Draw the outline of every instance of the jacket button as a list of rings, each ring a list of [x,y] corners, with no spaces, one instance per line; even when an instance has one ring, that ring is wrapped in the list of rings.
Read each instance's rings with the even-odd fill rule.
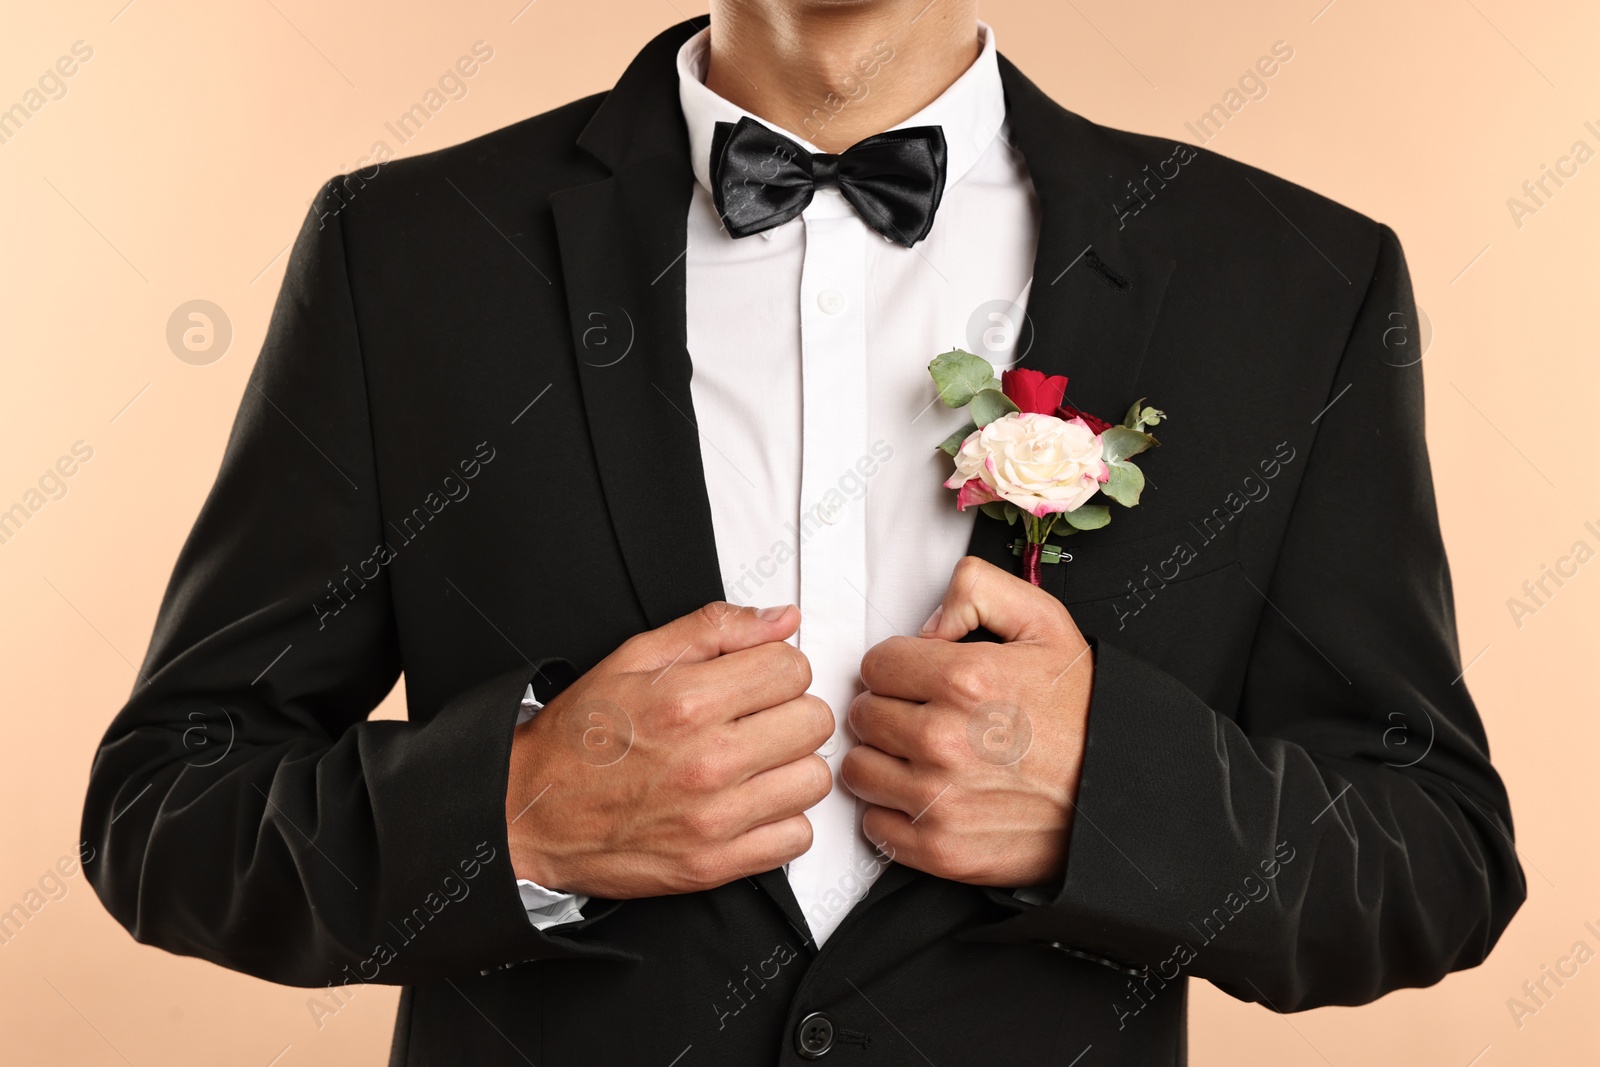
[[[807,1016],[799,1023],[795,1037],[796,1052],[803,1058],[812,1060],[819,1059],[831,1050],[835,1037],[835,1026],[831,1017],[825,1013],[817,1012]]]

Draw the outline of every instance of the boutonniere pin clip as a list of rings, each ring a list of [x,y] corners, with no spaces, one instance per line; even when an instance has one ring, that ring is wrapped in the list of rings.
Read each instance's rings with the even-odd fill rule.
[[[1027,369],[1007,370],[997,378],[993,366],[981,357],[957,349],[937,356],[928,367],[942,400],[950,408],[967,408],[972,423],[938,445],[955,460],[955,470],[944,486],[957,490],[957,509],[979,506],[985,514],[1013,525],[1021,521],[1026,539],[1012,544],[1013,554],[1021,556],[1023,578],[1039,586],[1041,564],[1071,560],[1061,545],[1047,543],[1051,535],[1065,536],[1106,526],[1112,517],[1109,504],[1094,502],[1100,495],[1125,507],[1137,505],[1146,480],[1131,458],[1160,443],[1147,431],[1167,416],[1138,399],[1118,426],[1065,404],[1068,377]]]

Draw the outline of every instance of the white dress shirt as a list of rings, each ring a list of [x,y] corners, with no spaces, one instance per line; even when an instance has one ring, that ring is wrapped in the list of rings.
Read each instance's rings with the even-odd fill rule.
[[[1004,99],[992,31],[980,23],[981,54],[942,95],[900,126],[940,125],[949,146],[945,191],[928,238],[908,250],[869,229],[835,187],[821,188],[798,219],[737,241],[725,231],[713,203],[710,153],[715,124],[750,114],[705,87],[709,29],[688,40],[678,55],[679,91],[696,178],[687,226],[687,341],[693,367],[691,388],[725,597],[739,605],[798,604],[802,618],[796,641],[813,668],[812,693],[833,708],[837,730],[820,751],[836,776],[832,793],[807,812],[815,833],[812,848],[787,866],[787,876],[819,946],[887,865],[860,829],[865,806],[839,782],[839,767],[855,740],[844,720],[851,700],[863,690],[858,667],[867,648],[895,634],[915,634],[943,597],[953,566],[966,550],[975,516],[955,510],[955,493],[942,487],[952,461],[935,447],[968,418],[941,405],[927,367],[933,356],[956,347],[978,352],[1000,367],[1010,363],[1022,324],[1038,233],[1038,204],[1021,157],[1006,138]],[[522,882],[531,920],[542,928],[575,916],[584,902]],[[861,84],[897,75],[888,46],[875,50]],[[818,149],[797,132],[766,123],[813,151]],[[814,111],[812,129],[828,118]]]

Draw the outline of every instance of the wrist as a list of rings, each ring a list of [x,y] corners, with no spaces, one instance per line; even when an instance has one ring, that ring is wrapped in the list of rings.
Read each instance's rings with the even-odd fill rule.
[[[554,891],[560,891],[561,877],[538,834],[537,808],[542,801],[548,799],[549,784],[540,775],[535,758],[540,746],[534,735],[537,718],[520,724],[514,730],[505,806],[508,851],[515,877]]]

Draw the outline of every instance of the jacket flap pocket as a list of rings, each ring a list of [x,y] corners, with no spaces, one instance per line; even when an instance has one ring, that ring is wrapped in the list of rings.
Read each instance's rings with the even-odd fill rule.
[[[1164,586],[1193,579],[1226,567],[1237,559],[1238,518],[1224,524],[1209,514],[1157,534],[1125,542],[1099,540],[1097,530],[1067,537],[1064,549],[1073,559],[1042,567],[1043,587],[1068,604],[1127,595],[1148,585]]]

